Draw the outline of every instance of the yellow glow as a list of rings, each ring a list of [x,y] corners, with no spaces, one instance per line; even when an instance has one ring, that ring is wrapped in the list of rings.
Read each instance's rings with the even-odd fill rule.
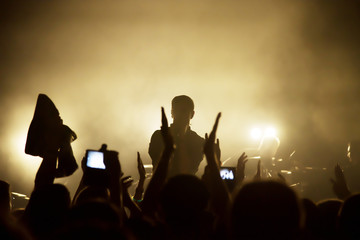
[[[259,128],[254,128],[250,131],[252,132],[250,133],[252,138],[256,140],[262,139],[261,138],[263,135],[263,133],[261,129]]]
[[[357,26],[349,24],[339,32],[337,27],[351,20],[353,15],[345,15],[344,21],[333,27],[333,12],[328,16],[318,12],[317,4],[304,1],[265,1],[259,4],[255,1],[230,0],[220,1],[88,1],[86,7],[82,1],[70,1],[63,5],[60,1],[47,1],[37,5],[23,0],[21,4],[11,4],[5,10],[8,21],[2,22],[6,35],[2,40],[8,61],[3,61],[0,67],[2,75],[0,94],[2,102],[1,139],[5,145],[0,156],[3,160],[0,168],[17,182],[21,181],[31,189],[41,159],[24,154],[26,135],[39,93],[45,93],[53,100],[65,124],[77,133],[78,139],[72,144],[75,156],[79,165],[85,149],[99,149],[102,143],[107,143],[110,150],[118,150],[124,173],[137,177],[136,152],[140,151],[144,164],[152,162],[147,153],[151,134],[161,126],[160,107],[164,106],[171,124],[170,103],[174,96],[184,94],[191,96],[195,103],[195,115],[191,122],[191,128],[201,136],[210,131],[218,111],[223,113],[217,134],[224,159],[235,154],[241,149],[258,143],[265,135],[280,136],[298,151],[297,159],[302,160],[302,150],[298,146],[311,144],[309,150],[317,147],[310,140],[313,134],[319,138],[342,142],[349,136],[353,135],[359,120],[357,116],[357,88],[358,70],[355,66],[358,61],[349,56],[358,56],[351,48],[357,43],[340,45],[343,40],[357,39],[354,34]],[[273,124],[277,128],[266,130],[267,124]],[[76,173],[79,179],[82,173],[81,167]],[[250,130],[248,126],[255,126],[259,129]],[[339,36],[331,40],[325,36]],[[347,93],[343,101],[342,93]],[[74,187],[79,182],[75,178]]]
[[[11,143],[11,147],[13,154],[13,160],[21,162],[18,166],[25,169],[27,173],[33,173],[37,171],[38,166],[39,165],[34,163],[39,162],[40,162],[42,158],[25,154],[24,150],[27,136],[27,133],[21,132],[16,132],[12,137]]]
[[[266,137],[277,137],[277,132],[275,128],[273,127],[269,127],[265,130],[264,135]]]

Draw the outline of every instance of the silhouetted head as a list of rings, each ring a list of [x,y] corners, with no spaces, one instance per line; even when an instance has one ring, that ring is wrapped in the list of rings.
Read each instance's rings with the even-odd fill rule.
[[[209,193],[206,187],[202,181],[195,176],[182,174],[170,178],[162,190],[160,196],[160,203],[163,210],[166,218],[171,219],[178,219],[187,218],[189,215],[194,216],[203,212],[208,205],[209,197]]]
[[[190,123],[190,121],[193,117],[195,112],[194,111],[194,104],[193,100],[189,97],[185,95],[181,95],[173,98],[172,103],[172,108],[171,113],[174,120],[174,122],[185,125]]]
[[[110,200],[110,192],[108,188],[102,186],[92,185],[91,186],[87,186],[83,189],[80,192],[76,197],[73,202],[74,205],[82,204],[82,203],[95,200]]]
[[[121,220],[118,208],[110,203],[109,201],[99,200],[94,200],[81,203],[72,207],[70,211],[68,220],[62,229],[54,235],[52,239],[64,240],[79,239],[120,239],[126,239],[124,234],[121,228]]]
[[[342,238],[345,239],[360,239],[360,194],[356,194],[351,196],[345,200],[341,209],[340,208],[339,221],[340,233]]]
[[[31,195],[29,202],[25,210],[24,217],[25,223],[31,231],[35,236],[40,236],[44,237],[48,234],[50,234],[61,226],[64,222],[66,218],[70,205],[70,194],[68,190],[64,185],[60,184],[50,184],[36,188],[35,188]]]
[[[246,185],[239,191],[235,198],[232,211],[232,233],[235,239],[258,239],[262,238],[267,239],[292,239],[299,233],[300,227],[300,208],[296,194],[288,187],[282,183],[274,181],[261,181],[259,182],[253,182]]]
[[[70,194],[68,190],[64,185],[60,184],[51,184],[36,188],[35,188],[31,195],[28,205],[28,207],[39,209],[43,209],[46,211],[58,211],[60,212],[69,208],[70,204]]]
[[[317,207],[319,215],[319,233],[322,238],[327,239],[333,239],[337,238],[337,230],[338,214],[341,207],[343,203],[343,201],[336,199],[327,199],[321,201],[317,203]]]
[[[103,199],[96,199],[98,200],[93,199],[85,202],[80,203],[72,208],[70,212],[70,221],[75,222],[80,222],[84,221],[91,222],[99,222],[103,223],[119,225],[120,223],[120,215],[116,206],[112,205],[110,202]]]
[[[163,218],[169,234],[165,239],[202,239],[207,238],[203,236],[207,236],[212,228],[212,217],[206,210],[210,195],[204,183],[200,179],[193,175],[177,175],[169,179],[169,180],[165,185],[160,194],[160,207]]]
[[[306,198],[301,200],[302,205],[305,213],[305,227],[307,231],[313,235],[318,235],[320,226],[319,217],[319,211],[316,205],[312,200]]]

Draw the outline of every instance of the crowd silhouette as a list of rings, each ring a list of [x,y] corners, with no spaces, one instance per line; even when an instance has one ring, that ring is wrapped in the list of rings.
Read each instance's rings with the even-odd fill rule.
[[[174,97],[172,115],[174,122],[169,126],[165,110],[161,108],[161,129],[155,132],[150,142],[149,153],[152,158],[154,166],[153,175],[145,188],[146,173],[140,154],[137,153],[139,179],[133,197],[128,190],[134,180],[122,171],[117,151],[108,150],[105,143],[96,151],[102,153],[104,168],[90,167],[88,154],[84,156],[79,165],[83,174],[77,190],[72,200],[68,189],[63,185],[54,183],[55,178],[72,175],[78,166],[71,149],[71,142],[77,138],[76,133],[63,123],[55,106],[46,95],[40,93],[29,131],[25,151],[29,154],[42,157],[42,162],[35,176],[34,188],[27,205],[24,209],[11,209],[11,187],[4,179],[0,181],[0,239],[56,239],[60,240],[81,239],[255,239],[360,239],[360,194],[352,193],[348,187],[344,173],[340,165],[334,166],[334,178],[329,181],[337,198],[315,202],[307,198],[301,198],[289,185],[281,174],[270,178],[261,176],[261,165],[259,160],[255,176],[249,178],[245,176],[247,157],[245,152],[238,158],[234,182],[234,187],[230,189],[220,175],[221,158],[219,141],[216,136],[217,128],[220,123],[221,113],[217,115],[212,130],[202,138],[189,128],[189,124],[194,114],[194,105],[190,97],[184,96]],[[203,175],[200,179],[195,174],[204,156],[206,165]]]

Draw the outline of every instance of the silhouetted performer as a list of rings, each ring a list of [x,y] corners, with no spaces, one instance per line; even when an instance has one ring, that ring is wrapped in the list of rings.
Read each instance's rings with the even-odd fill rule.
[[[173,97],[171,115],[173,119],[173,122],[170,126],[170,130],[173,137],[176,148],[170,163],[168,176],[170,177],[179,174],[195,174],[198,170],[199,165],[203,158],[203,145],[204,139],[195,132],[190,129],[190,121],[194,115],[194,102],[190,97],[183,95]],[[155,170],[161,156],[164,146],[160,130],[158,130],[153,133],[149,147],[149,154],[152,159],[153,169]]]

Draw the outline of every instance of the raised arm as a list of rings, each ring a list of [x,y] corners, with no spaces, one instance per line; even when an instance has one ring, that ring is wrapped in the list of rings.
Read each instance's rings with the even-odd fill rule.
[[[205,172],[206,175],[205,180],[207,184],[212,195],[211,202],[212,200],[212,206],[215,213],[219,218],[219,222],[225,223],[228,218],[228,213],[230,206],[231,202],[230,198],[230,194],[223,180],[221,179],[219,165],[220,167],[220,160],[216,157],[215,146],[216,132],[221,114],[220,112],[217,116],[215,123],[208,138],[207,133],[205,137],[204,151],[205,157],[206,155],[207,164]]]
[[[259,160],[257,166],[257,171],[253,179],[255,181],[260,181],[261,179],[261,160]]]
[[[35,188],[49,184],[53,183],[55,178],[58,178],[72,175],[78,167],[72,151],[71,142],[77,138],[76,134],[66,125],[62,125],[58,130],[58,132],[52,133],[47,133],[44,137],[47,144],[44,147],[42,155],[43,159],[41,164],[36,175],[35,182]],[[34,141],[38,139],[34,139]]]
[[[238,190],[240,187],[245,177],[245,166],[248,160],[246,155],[244,151],[241,156],[238,158],[236,171],[235,178],[235,183],[236,185],[233,192]]]
[[[144,214],[151,216],[153,216],[158,202],[159,194],[166,180],[169,166],[169,162],[174,150],[174,144],[173,139],[170,132],[167,119],[163,107],[161,109],[162,116],[162,120],[161,133],[163,138],[164,146],[165,147],[160,159],[160,160],[150,181],[145,192],[144,199],[142,203],[142,209]]]
[[[112,202],[116,204],[120,209],[123,209],[122,194],[122,184],[120,183],[120,179],[123,175],[121,168],[120,161],[118,157],[118,152],[116,151],[108,151],[108,150],[104,152],[105,154],[104,163],[106,167],[106,170],[109,176],[109,183],[110,195]]]
[[[49,184],[53,184],[54,181],[56,176],[57,169],[56,169],[58,154],[58,145],[56,140],[54,136],[50,135],[48,136],[53,139],[48,139],[48,144],[44,150],[43,158],[39,168],[36,174],[35,181],[35,188],[38,188]]]
[[[144,183],[146,175],[144,166],[143,165],[139,152],[137,152],[137,156],[138,170],[140,177],[137,187],[135,191],[135,194],[132,198],[131,196],[128,190],[128,189],[131,185],[133,181],[133,180],[130,176],[124,177],[121,179],[122,183],[123,197],[123,202],[124,206],[128,208],[130,211],[130,218],[137,218],[142,216],[142,212],[139,206],[141,206],[142,200],[143,199]]]
[[[134,195],[133,199],[136,203],[140,205],[140,204],[143,199],[144,185],[146,177],[146,174],[144,166],[140,156],[140,154],[141,153],[137,152],[137,166],[139,174],[139,181],[135,191],[135,195]]]
[[[129,192],[128,189],[131,185],[133,182],[133,178],[132,180],[131,176],[126,176],[121,179],[123,195],[123,203],[124,207],[127,207],[130,211],[130,218],[138,218],[142,216],[142,214],[141,210],[137,204],[133,201]]]
[[[347,183],[342,169],[339,164],[337,164],[334,169],[335,177],[335,179],[331,178],[330,180],[332,183],[333,187],[333,191],[338,198],[343,200],[347,197],[351,195],[351,193],[347,185]]]

